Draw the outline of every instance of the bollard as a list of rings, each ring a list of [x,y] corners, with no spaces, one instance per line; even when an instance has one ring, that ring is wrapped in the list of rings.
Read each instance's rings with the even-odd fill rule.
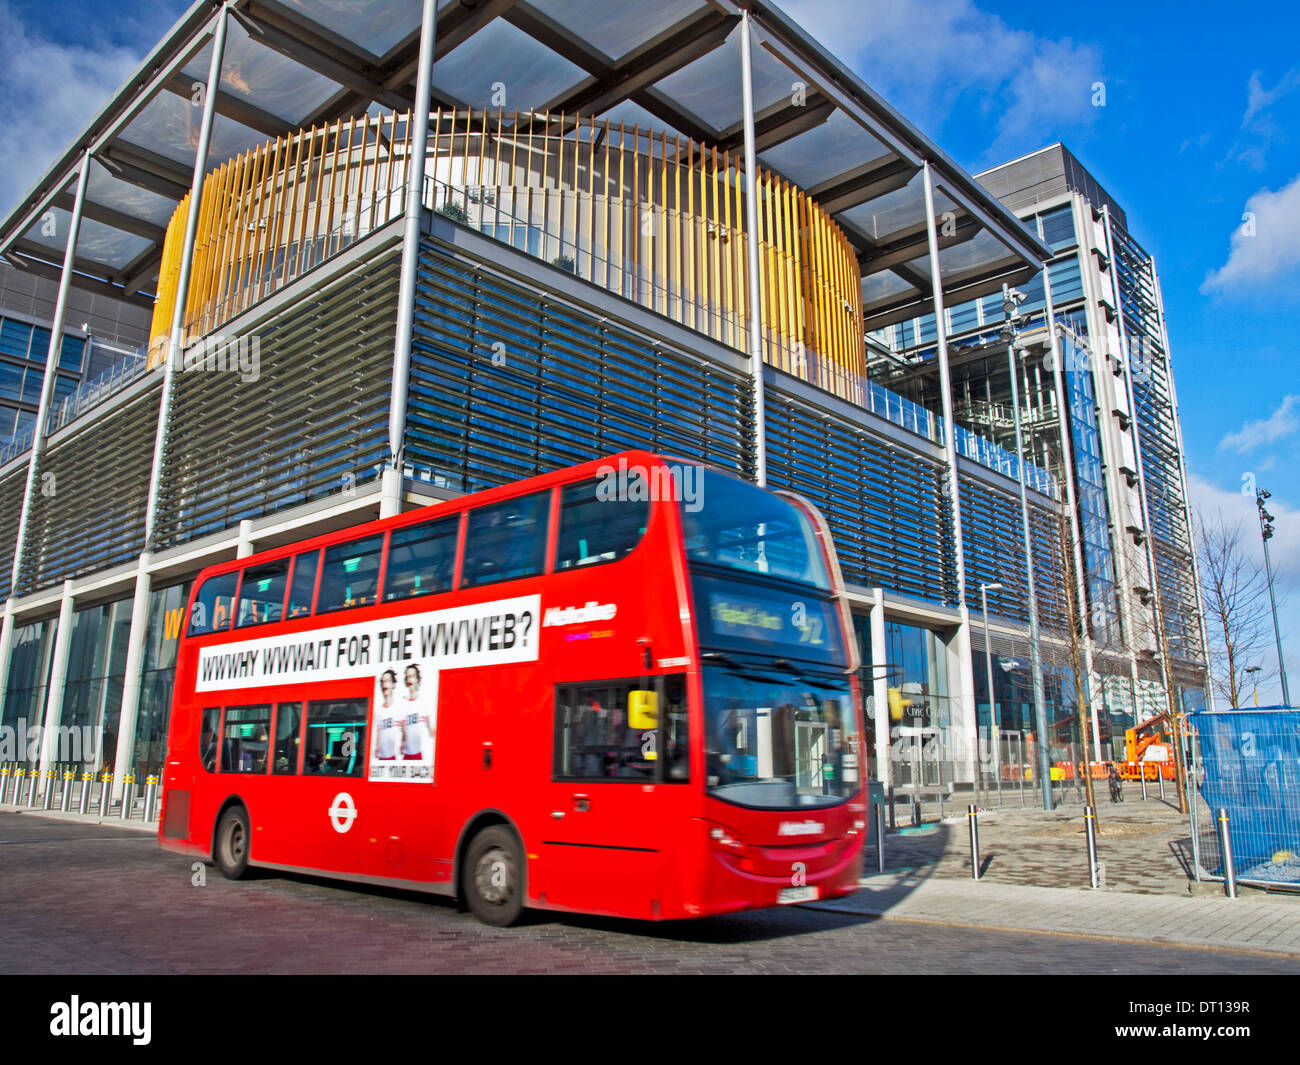
[[[1094,812],[1093,807],[1085,805],[1084,809],[1085,815],[1085,823],[1089,861],[1090,883],[1091,888],[1095,889],[1099,887],[1098,877],[1097,856]]]
[[[1219,835],[1224,865],[1227,894],[1230,898],[1238,898],[1235,872],[1231,844],[1228,813],[1225,808],[1218,808]]]
[[[875,823],[877,846],[877,872],[884,872],[884,849],[885,827],[885,815],[883,806],[877,805],[875,809]]]
[[[53,768],[45,770],[45,785],[42,800],[42,809],[47,810],[52,808],[53,802],[54,782],[56,778],[56,772]]]
[[[919,827],[922,823],[921,805],[919,799],[915,796],[912,797],[912,807],[911,822],[913,827]]]
[[[156,812],[156,805],[158,793],[158,777],[154,775],[148,775],[146,783],[146,790],[144,804],[143,818],[146,822],[154,820]]]
[[[897,831],[896,811],[895,802],[895,798],[892,788],[889,795],[889,823],[890,831]]]
[[[981,877],[976,805],[968,804],[968,812],[970,841],[972,864],[972,878],[978,881]]]
[[[11,803],[16,806],[20,805],[22,785],[25,775],[25,768],[21,765],[16,767],[13,776],[13,783],[11,791]]]
[[[34,767],[29,769],[28,774],[28,785],[26,803],[27,807],[34,807],[37,803],[37,786],[39,774],[39,770]]]
[[[111,771],[105,770],[101,776],[100,809],[100,817],[105,818],[108,816],[111,804],[111,798],[113,775]]]
[[[125,820],[129,818],[133,808],[135,776],[133,772],[128,772],[125,776],[120,811],[120,819]]]
[[[1162,765],[1158,764],[1157,767],[1157,773],[1159,784],[1159,793],[1161,801],[1165,801],[1165,784]]]
[[[78,812],[83,815],[88,814],[91,793],[94,779],[94,775],[93,771],[87,770],[83,772],[81,781],[82,785],[79,801]]]
[[[63,775],[63,779],[60,800],[60,812],[68,812],[70,804],[72,787],[75,776],[75,771],[71,770],[66,770]]]
[[[6,762],[3,766],[0,766],[0,805],[5,802],[9,787],[11,770],[10,764]]]
[[[1141,786],[1142,798],[1144,802],[1148,799],[1147,785],[1145,771],[1145,767],[1139,763],[1139,767],[1141,774]]]

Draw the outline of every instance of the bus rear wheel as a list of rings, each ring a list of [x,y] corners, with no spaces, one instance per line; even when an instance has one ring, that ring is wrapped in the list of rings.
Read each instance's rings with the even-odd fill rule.
[[[515,834],[506,827],[495,825],[482,830],[474,837],[467,851],[463,877],[463,896],[471,912],[482,922],[497,927],[504,927],[517,923],[522,913],[525,894],[524,861],[521,847]]]
[[[249,867],[249,850],[250,828],[247,811],[241,806],[233,806],[223,813],[217,828],[214,850],[214,858],[217,868],[225,878],[235,880],[246,877]]]

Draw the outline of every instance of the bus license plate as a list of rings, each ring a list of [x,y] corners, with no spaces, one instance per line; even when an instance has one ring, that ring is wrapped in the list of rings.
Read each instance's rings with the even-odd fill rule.
[[[816,900],[820,894],[817,886],[787,887],[779,891],[777,900],[778,904],[791,904]]]

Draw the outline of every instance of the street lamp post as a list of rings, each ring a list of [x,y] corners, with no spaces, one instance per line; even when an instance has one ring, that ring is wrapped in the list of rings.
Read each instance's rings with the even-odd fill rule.
[[[989,702],[991,743],[993,754],[993,766],[1000,807],[1001,802],[1000,753],[999,745],[1000,731],[1000,716],[997,712],[997,703],[994,695],[992,661],[989,628],[989,616],[987,594],[988,590],[1000,590],[1004,587],[999,581],[980,585],[983,612],[986,664],[987,689]]]
[[[1274,588],[1269,547],[1269,543],[1274,531],[1273,523],[1275,519],[1265,508],[1265,501],[1272,496],[1268,491],[1261,489],[1256,492],[1256,502],[1259,513],[1266,568],[1266,575],[1270,598],[1277,650],[1283,705],[1290,707],[1290,702]]]
[[[1260,666],[1246,667],[1244,673],[1251,679],[1253,688],[1253,700],[1256,707],[1259,705],[1258,700],[1257,677],[1251,677],[1250,674],[1258,674],[1261,670]]]

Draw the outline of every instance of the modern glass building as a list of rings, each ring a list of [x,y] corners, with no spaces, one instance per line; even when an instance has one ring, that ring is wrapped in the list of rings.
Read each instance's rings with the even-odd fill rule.
[[[695,457],[807,496],[827,514],[858,616],[874,773],[897,786],[967,787],[987,764],[978,742],[990,726],[982,631],[998,654],[993,694],[1005,752],[1042,742],[1031,709],[1026,520],[1041,616],[1049,746],[1061,758],[1078,739],[1072,648],[1079,648],[1103,743],[1173,681],[1190,692],[1204,689],[1176,415],[1154,268],[1083,169],[1023,184],[1023,160],[975,180],[770,3],[685,0],[646,6],[620,2],[199,0],[0,227],[0,250],[15,270],[56,288],[43,328],[76,343],[79,299],[115,308],[112,365],[54,366],[43,391],[19,386],[13,435],[0,467],[3,726],[86,726],[98,737],[93,760],[118,774],[155,772],[161,763],[177,638],[191,581],[204,565],[637,445]],[[1012,377],[994,336],[1005,283],[1022,288],[1035,315],[1019,380],[1027,434],[1022,461],[1004,411]],[[1084,609],[1070,641],[1071,596],[1063,552],[1077,554]],[[34,334],[21,355],[0,354],[24,374],[47,361]],[[13,755],[48,765],[61,755],[50,745]],[[1130,372],[1134,337],[1144,345],[1144,374]],[[990,618],[980,617],[980,586],[993,583]]]

